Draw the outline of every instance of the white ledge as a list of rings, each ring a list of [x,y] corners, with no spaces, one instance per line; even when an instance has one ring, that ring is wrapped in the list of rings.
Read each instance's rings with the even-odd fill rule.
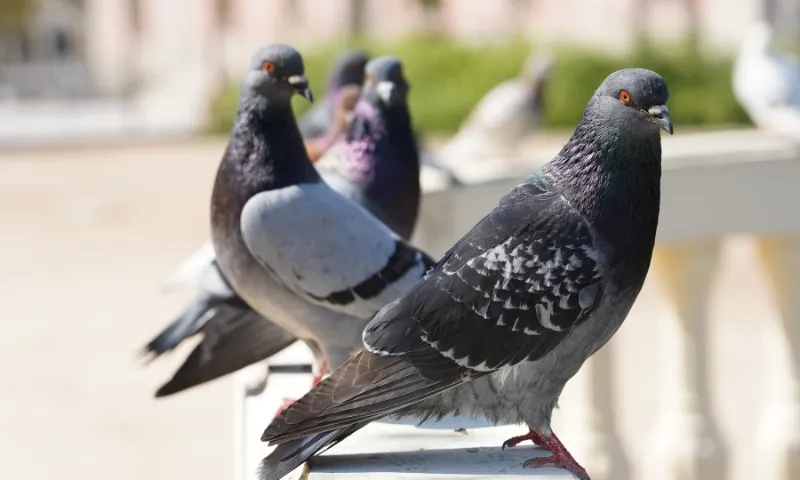
[[[523,476],[546,480],[575,478],[566,471],[551,467],[525,468],[521,465],[527,459],[550,454],[545,450],[526,444],[504,450],[500,448],[504,440],[527,431],[524,427],[513,425],[492,426],[484,421],[447,417],[438,422],[428,422],[418,427],[414,419],[386,419],[370,424],[339,444],[303,465],[287,476],[286,480],[372,480],[389,478],[393,480],[452,479],[502,479]],[[276,373],[275,366],[306,364],[311,360],[305,346],[297,343],[274,358],[270,363],[274,370],[268,376],[262,392],[256,392],[263,367],[255,365],[241,372],[237,378],[248,385],[250,392],[244,396],[244,415],[248,419],[242,440],[247,464],[239,465],[245,478],[250,479],[260,458],[268,454],[272,447],[257,440],[285,397],[297,398],[307,391],[311,382],[311,375],[303,373]],[[237,391],[244,393],[245,387]]]
[[[766,235],[792,234],[800,231],[800,215],[796,214],[796,205],[800,205],[800,192],[795,183],[800,176],[800,146],[755,130],[734,130],[670,136],[664,136],[663,148],[662,200],[657,242],[664,243],[691,241],[744,233]],[[520,150],[527,155],[516,159],[504,159],[470,162],[455,166],[456,174],[465,185],[443,190],[426,190],[413,242],[435,257],[444,253],[453,243],[496,205],[500,198],[536,169],[556,155],[565,141],[561,139],[533,142]]]
[[[369,425],[332,449],[309,462],[310,468],[305,472],[307,480],[332,480],[346,478],[350,480],[397,479],[420,480],[434,477],[444,479],[498,479],[524,476],[545,479],[567,479],[573,477],[565,471],[551,467],[525,468],[521,465],[527,459],[548,454],[544,449],[522,446],[501,450],[502,441],[527,431],[519,426],[504,426],[457,431],[452,428],[429,429],[406,425],[377,422]]]
[[[670,135],[662,134],[663,166],[665,170],[714,165],[760,162],[790,158],[797,158],[800,146],[772,134],[754,129],[735,129]],[[511,178],[517,178],[526,176],[554,157],[567,141],[568,136],[535,136],[518,147],[514,156],[501,156],[476,160],[464,159],[450,166],[463,184],[471,185]],[[426,193],[437,191],[442,189],[433,185],[424,189]]]

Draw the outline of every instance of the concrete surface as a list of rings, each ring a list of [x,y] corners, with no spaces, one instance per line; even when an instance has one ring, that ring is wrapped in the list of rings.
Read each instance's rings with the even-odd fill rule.
[[[0,478],[24,480],[65,479],[95,479],[112,474],[116,480],[192,478],[196,480],[229,478],[232,471],[231,385],[227,379],[179,396],[156,401],[151,395],[176,367],[189,349],[144,369],[135,354],[180,309],[187,296],[161,293],[159,285],[183,257],[206,240],[208,192],[220,152],[220,144],[202,144],[127,148],[55,150],[14,154],[0,151],[0,265],[0,303],[3,307],[0,356]]]
[[[0,304],[4,309],[0,351],[0,478],[34,480],[87,480],[112,475],[115,480],[226,479],[233,474],[231,382],[228,378],[157,402],[151,396],[157,386],[176,368],[191,346],[144,369],[135,352],[179,310],[187,295],[162,293],[158,288],[177,264],[206,240],[209,190],[223,145],[219,141],[205,140],[188,143],[14,152],[0,150]],[[749,478],[747,451],[752,445],[756,418],[742,412],[758,412],[760,400],[757,383],[760,366],[759,317],[771,308],[763,276],[746,242],[730,242],[713,291],[712,331],[728,333],[712,336],[713,407],[726,441],[736,443],[736,455],[731,458],[735,478]],[[652,377],[658,373],[650,352],[656,340],[649,336],[661,300],[652,281],[615,341],[631,347],[621,352],[615,362],[627,376],[620,380],[621,412],[632,412],[619,420],[627,450],[632,458],[644,458],[657,398]]]

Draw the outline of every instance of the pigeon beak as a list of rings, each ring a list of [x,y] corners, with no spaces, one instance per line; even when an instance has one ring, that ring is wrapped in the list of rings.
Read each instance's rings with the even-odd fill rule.
[[[660,127],[671,135],[673,134],[673,125],[670,118],[669,113],[668,107],[665,105],[656,105],[658,106],[653,106],[648,109],[648,113]]]
[[[391,105],[393,96],[395,89],[395,84],[389,81],[380,81],[376,86],[376,90],[378,95],[385,104]]]
[[[313,103],[313,95],[311,90],[308,84],[308,81],[306,77],[302,75],[292,75],[287,78],[287,81],[292,88],[299,94],[303,96],[307,100],[311,103]]]

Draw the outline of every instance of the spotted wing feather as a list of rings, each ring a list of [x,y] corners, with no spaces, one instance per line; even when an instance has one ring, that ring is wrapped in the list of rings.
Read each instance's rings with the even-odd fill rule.
[[[471,370],[489,371],[525,360],[535,360],[545,355],[575,326],[585,320],[596,305],[602,293],[602,277],[598,264],[598,256],[589,227],[560,196],[534,183],[521,185],[507,196],[493,213],[483,219],[429,272],[425,280],[409,293],[414,305],[413,311],[405,312],[406,320],[400,322],[391,310],[402,310],[399,305],[383,309],[365,329],[364,343],[374,352],[393,355],[401,354],[408,350],[407,333],[411,328],[418,329],[420,337],[447,358]]]

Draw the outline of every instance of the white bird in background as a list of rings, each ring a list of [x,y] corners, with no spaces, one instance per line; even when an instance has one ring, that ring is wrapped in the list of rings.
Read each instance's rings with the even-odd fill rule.
[[[753,121],[758,127],[785,137],[800,140],[800,64],[795,57],[774,49],[774,29],[766,22],[760,21],[751,26],[742,41],[733,71],[733,90],[737,99]]]
[[[542,95],[545,83],[550,74],[552,63],[550,56],[539,53],[530,56],[526,61],[519,77],[500,83],[490,90],[478,103],[460,127],[457,133],[440,151],[438,156],[445,165],[457,170],[466,161],[481,161],[511,154],[523,139],[535,131],[541,125]]]

